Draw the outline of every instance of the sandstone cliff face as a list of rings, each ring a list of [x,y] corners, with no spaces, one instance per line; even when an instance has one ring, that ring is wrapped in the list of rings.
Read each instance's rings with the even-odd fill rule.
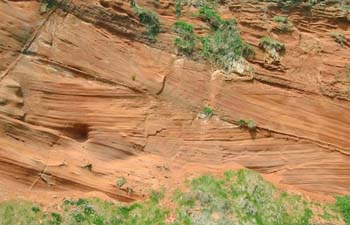
[[[254,75],[234,75],[228,80],[221,76],[213,76],[214,68],[207,62],[177,55],[173,43],[175,35],[170,28],[176,20],[172,1],[161,1],[155,6],[152,1],[138,1],[140,5],[158,13],[163,29],[156,43],[150,43],[141,36],[145,28],[138,20],[127,1],[103,2],[74,0],[60,2],[59,7],[40,15],[40,3],[33,1],[0,1],[0,74],[0,156],[1,198],[15,192],[13,187],[23,191],[49,190],[55,192],[68,191],[100,191],[120,200],[129,201],[139,198],[146,189],[164,186],[172,188],[182,176],[189,176],[196,171],[213,171],[241,166],[277,176],[280,184],[290,185],[301,190],[329,195],[350,193],[350,81],[347,75],[347,64],[350,64],[349,40],[345,40],[343,48],[330,36],[331,31],[342,31],[348,38],[350,34],[349,23],[346,17],[329,8],[315,8],[307,13],[297,10],[288,13],[293,26],[291,34],[278,34],[272,30],[276,24],[270,19],[275,15],[286,14],[276,7],[268,8],[269,4],[250,1],[228,1],[217,9],[224,18],[237,18],[242,37],[256,49],[256,56],[248,62],[254,67]],[[268,34],[286,44],[286,52],[279,63],[271,64],[258,46],[260,38]],[[194,24],[196,33],[208,32],[207,25],[191,15],[196,9],[188,7],[181,18]],[[239,118],[252,118],[259,126],[254,134],[234,124]],[[114,185],[120,175],[128,179],[129,190],[117,190]],[[215,115],[209,119],[201,118],[203,106],[211,106]]]

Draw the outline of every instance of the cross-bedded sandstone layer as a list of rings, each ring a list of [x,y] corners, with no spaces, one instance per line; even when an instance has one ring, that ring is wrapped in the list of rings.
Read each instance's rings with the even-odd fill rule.
[[[186,176],[202,168],[208,171],[218,168],[232,169],[238,165],[279,177],[278,183],[292,186],[301,190],[329,195],[350,193],[350,81],[346,74],[346,65],[350,63],[349,40],[345,40],[343,48],[328,34],[332,31],[341,31],[349,37],[349,21],[334,10],[315,8],[311,14],[296,10],[288,13],[293,24],[292,33],[280,34],[273,32],[274,23],[271,18],[284,12],[276,8],[268,8],[266,3],[230,1],[217,9],[224,17],[237,19],[242,37],[256,49],[256,57],[248,62],[254,67],[254,77],[234,75],[228,79],[221,76],[213,76],[214,70],[210,63],[177,55],[173,44],[175,36],[171,28],[176,19],[172,2],[162,1],[155,7],[152,1],[139,1],[139,4],[158,13],[163,29],[156,43],[150,43],[141,36],[145,28],[138,20],[127,1],[110,2],[106,5],[95,1],[61,1],[58,7],[44,14],[39,13],[40,3],[33,1],[0,1],[0,74],[0,173],[2,189],[8,193],[13,185],[27,191],[46,190],[55,192],[76,190],[81,191],[99,191],[120,200],[131,201],[142,196],[144,190],[161,186],[172,187],[186,170]],[[258,48],[260,38],[268,34],[280,40],[286,45],[286,53],[278,64],[269,64],[263,51]],[[208,32],[208,25],[191,15],[195,9],[185,9],[182,19],[194,24],[196,33]],[[252,133],[234,124],[240,118],[252,118],[258,125],[257,131]],[[118,190],[114,183],[120,175],[128,179],[129,189]],[[209,119],[200,116],[203,106],[211,106],[215,115]]]

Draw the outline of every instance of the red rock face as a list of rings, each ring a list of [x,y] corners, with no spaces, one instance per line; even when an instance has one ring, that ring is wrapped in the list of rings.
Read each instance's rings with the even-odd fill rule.
[[[39,190],[57,193],[99,191],[119,200],[130,201],[141,197],[148,189],[163,186],[171,189],[193,174],[245,167],[278,177],[277,183],[301,190],[328,195],[350,193],[350,81],[346,75],[346,64],[350,64],[349,40],[341,47],[329,34],[333,31],[341,31],[349,38],[349,21],[334,12],[315,8],[312,17],[299,11],[288,13],[293,26],[290,34],[278,34],[272,31],[275,24],[271,18],[281,12],[276,9],[266,10],[267,4],[236,3],[232,0],[217,10],[226,18],[236,18],[243,38],[256,48],[256,57],[248,62],[254,69],[254,74],[247,76],[233,76],[228,80],[216,75],[210,63],[176,55],[171,27],[176,19],[171,2],[162,1],[156,8],[151,1],[138,3],[157,12],[163,27],[156,44],[152,44],[142,39],[143,25],[139,23],[127,2],[90,2],[78,1],[62,2],[58,8],[40,15],[38,1],[0,1],[0,77],[0,199]],[[265,53],[258,49],[259,39],[267,34],[285,43],[286,51],[279,64],[267,62]],[[253,133],[234,125],[239,118],[252,118],[258,125],[257,131]],[[189,8],[182,17],[194,24],[197,34],[209,31],[206,25],[197,18],[191,17]],[[115,182],[120,175],[128,179],[128,189],[116,189]],[[214,109],[214,116],[208,120],[199,116],[206,105]]]

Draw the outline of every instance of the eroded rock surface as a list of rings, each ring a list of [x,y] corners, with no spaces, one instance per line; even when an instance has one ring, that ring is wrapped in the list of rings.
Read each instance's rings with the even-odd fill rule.
[[[141,5],[157,12],[164,29],[155,45],[142,38],[143,27],[134,15],[127,1],[118,1],[107,4],[91,1],[62,1],[59,7],[40,15],[40,3],[33,1],[0,1],[0,45],[0,176],[3,184],[1,189],[10,192],[9,187],[14,184],[24,190],[49,190],[55,192],[76,190],[83,191],[99,191],[119,200],[130,201],[141,197],[145,190],[161,186],[172,187],[182,172],[202,167],[209,171],[220,167],[233,168],[238,165],[279,177],[279,182],[305,191],[330,195],[350,193],[350,82],[345,74],[350,58],[348,40],[342,48],[329,34],[330,30],[340,30],[349,37],[349,22],[324,11],[317,7],[312,16],[290,11],[289,19],[293,22],[293,32],[289,34],[279,34],[271,33],[275,24],[268,19],[281,12],[277,9],[266,11],[266,3],[253,4],[249,2],[230,1],[218,10],[227,18],[233,17],[237,19],[243,38],[256,48],[256,58],[250,62],[254,69],[254,76],[247,79],[212,79],[213,70],[209,63],[175,55],[173,44],[174,35],[171,31],[171,25],[176,19],[171,2],[163,1],[157,8],[149,1],[138,1]],[[286,52],[278,65],[266,63],[264,52],[258,49],[259,38],[270,33],[286,44]],[[258,125],[258,131],[251,133],[234,125],[239,118],[252,118]],[[210,120],[198,116],[206,104],[214,109],[215,114]],[[127,177],[128,189],[117,189],[114,182],[121,176]],[[198,18],[188,17],[200,33],[205,25]]]

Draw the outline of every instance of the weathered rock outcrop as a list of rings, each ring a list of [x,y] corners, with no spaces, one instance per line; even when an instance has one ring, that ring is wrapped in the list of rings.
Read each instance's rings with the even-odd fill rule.
[[[143,25],[138,22],[127,1],[116,1],[104,6],[96,1],[63,1],[50,12],[40,15],[39,11],[40,3],[33,1],[0,1],[0,58],[0,172],[3,188],[8,190],[12,183],[30,191],[45,189],[56,191],[78,190],[87,191],[98,190],[123,201],[130,201],[141,196],[143,190],[163,185],[171,186],[182,172],[195,167],[210,170],[216,168],[231,168],[236,164],[268,174],[277,174],[280,184],[288,184],[305,191],[328,194],[344,194],[350,192],[350,81],[346,74],[346,64],[350,63],[349,40],[342,47],[332,39],[328,32],[339,30],[350,36],[349,23],[342,17],[333,17],[317,8],[312,16],[292,11],[289,16],[294,25],[292,34],[277,34],[272,30],[276,24],[271,19],[274,15],[283,13],[276,8],[266,11],[268,3],[259,3],[231,1],[218,9],[223,16],[237,18],[243,38],[257,48],[256,58],[250,61],[255,72],[253,77],[228,81],[219,76],[213,80],[211,75],[214,71],[208,62],[177,56],[173,44],[174,35],[171,31],[171,25],[176,19],[171,2],[163,1],[156,7],[149,1],[139,1],[140,5],[157,11],[164,28],[155,45],[142,38]],[[272,35],[286,44],[286,53],[279,64],[266,63],[264,52],[258,49],[259,39],[266,34]],[[258,125],[257,131],[252,133],[238,127],[233,123],[240,118],[252,118]],[[196,33],[206,32],[206,24],[190,16],[192,8],[184,12],[184,17],[196,25]],[[126,176],[130,185],[128,190],[119,190],[113,185],[119,176]],[[209,120],[198,116],[206,104],[214,109],[215,115]]]

